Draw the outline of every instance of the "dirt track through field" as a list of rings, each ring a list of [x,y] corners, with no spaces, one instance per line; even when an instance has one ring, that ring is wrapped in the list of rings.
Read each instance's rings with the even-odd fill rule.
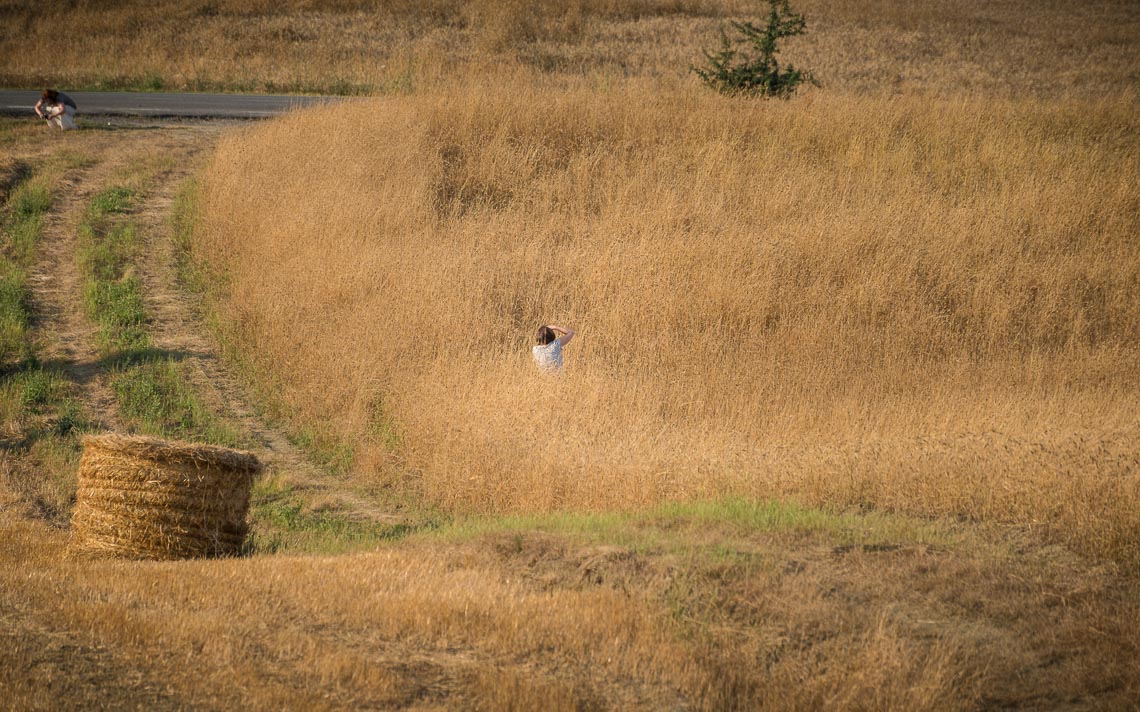
[[[77,232],[85,207],[92,197],[106,182],[116,166],[118,154],[107,146],[95,144],[103,159],[92,165],[66,171],[55,193],[52,208],[47,216],[37,263],[30,276],[33,312],[39,339],[38,351],[46,366],[60,368],[81,390],[81,397],[89,415],[101,430],[117,430],[120,426],[113,407],[113,400],[95,344],[96,327],[82,315],[82,280],[76,260]]]
[[[148,316],[147,330],[156,351],[183,364],[196,392],[210,410],[234,425],[251,443],[270,473],[295,487],[316,490],[326,489],[321,474],[279,429],[267,423],[252,407],[237,376],[220,361],[218,345],[205,329],[195,298],[179,289],[170,213],[179,189],[206,157],[217,139],[232,123],[204,122],[164,124],[61,136],[54,146],[36,143],[18,158],[36,160],[53,150],[72,153],[80,165],[65,172],[54,195],[53,207],[47,216],[37,263],[30,276],[38,353],[46,366],[60,369],[77,386],[87,414],[101,431],[122,431],[109,383],[109,360],[101,356],[96,345],[96,326],[85,317],[82,302],[83,280],[77,261],[78,229],[92,196],[141,172],[149,174],[131,216],[142,242],[141,258],[134,268],[142,281]],[[388,517],[369,505],[342,492],[336,500],[355,517],[378,521]]]
[[[75,385],[86,415],[99,431],[123,431],[110,383],[113,360],[102,355],[96,344],[97,327],[83,313],[83,278],[77,258],[80,226],[93,197],[103,190],[146,175],[130,218],[141,238],[141,256],[133,268],[141,278],[148,317],[147,328],[154,350],[183,364],[195,391],[209,409],[236,427],[249,441],[269,472],[296,487],[318,490],[328,489],[319,472],[279,429],[267,423],[254,411],[237,376],[220,360],[218,343],[207,333],[196,298],[179,289],[170,215],[179,189],[203,162],[219,136],[233,123],[204,122],[163,124],[112,130],[89,130],[15,147],[13,159],[34,164],[61,158],[70,165],[57,182],[29,280],[36,354],[46,368],[62,372]],[[84,641],[77,633],[16,602],[0,598],[0,644],[23,662],[9,681],[18,700],[26,683],[36,679],[72,702],[119,708],[183,709],[189,701],[175,697],[144,661],[127,659],[118,653]],[[36,507],[10,492],[0,491],[0,515],[10,525],[22,528],[41,516]],[[336,497],[356,518],[383,519],[384,514],[348,495]],[[34,536],[59,539],[50,549],[63,552],[65,532],[35,527]],[[37,695],[38,683],[26,692]]]
[[[170,213],[178,190],[197,167],[220,133],[219,128],[208,125],[184,128],[172,134],[162,149],[177,157],[173,167],[157,176],[135,217],[143,239],[142,261],[137,265],[143,284],[149,318],[148,332],[156,349],[187,365],[194,389],[213,411],[234,422],[256,443],[258,454],[271,470],[289,471],[297,475],[315,476],[315,470],[293,446],[282,433],[263,422],[252,409],[236,377],[220,361],[216,342],[208,336],[191,298],[179,290],[176,268],[177,253],[171,235]]]

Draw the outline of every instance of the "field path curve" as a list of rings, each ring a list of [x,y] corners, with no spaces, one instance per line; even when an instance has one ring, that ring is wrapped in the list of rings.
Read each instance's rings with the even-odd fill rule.
[[[296,447],[282,430],[269,423],[257,411],[240,379],[220,357],[219,345],[205,325],[198,298],[179,288],[178,267],[179,254],[173,235],[171,213],[179,190],[207,158],[224,126],[207,123],[182,125],[182,130],[172,130],[163,147],[166,154],[174,157],[171,167],[157,176],[152,188],[146,192],[135,216],[143,241],[142,257],[137,265],[149,317],[148,332],[155,347],[182,362],[195,391],[212,411],[220,414],[254,442],[255,452],[265,465],[269,476],[279,478],[293,488],[308,490],[311,494],[335,498],[338,507],[345,515],[355,519],[390,523],[401,519],[381,511],[342,488],[330,486],[327,476]]]
[[[246,122],[224,121],[144,121],[57,135],[50,143],[36,142],[13,150],[13,160],[45,165],[53,161],[60,173],[29,279],[37,355],[48,369],[57,369],[74,383],[87,415],[99,431],[124,431],[109,380],[115,361],[100,353],[96,340],[98,329],[83,312],[83,276],[78,262],[79,230],[92,198],[101,191],[143,178],[129,216],[142,246],[132,268],[141,280],[148,319],[146,327],[155,352],[178,361],[201,401],[246,438],[266,466],[266,475],[326,503],[333,503],[341,514],[353,520],[386,523],[403,521],[341,487],[294,445],[284,431],[259,414],[239,377],[220,357],[219,345],[205,324],[200,297],[180,289],[171,213],[180,188],[206,162],[220,135]]]
[[[60,369],[78,386],[86,411],[99,429],[118,430],[122,427],[114,408],[114,401],[95,342],[97,327],[84,316],[82,300],[83,281],[77,264],[78,230],[86,206],[117,167],[117,155],[111,152],[111,159],[67,170],[54,192],[51,211],[47,213],[37,261],[29,276],[34,321],[38,334],[40,356],[47,366]]]

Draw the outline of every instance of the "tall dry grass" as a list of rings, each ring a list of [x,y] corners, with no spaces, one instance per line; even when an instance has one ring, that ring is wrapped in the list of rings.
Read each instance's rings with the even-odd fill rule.
[[[137,0],[55,3],[0,0],[0,85],[184,90],[293,91],[350,93],[407,92],[448,84],[456,75],[481,74],[487,67],[516,62],[552,77],[650,77],[657,81],[694,80],[688,70],[704,49],[719,46],[718,30],[727,18],[762,15],[766,4],[752,0],[424,0],[291,0],[283,1],[195,0],[158,4]],[[934,3],[893,0],[798,0],[792,5],[807,16],[809,33],[786,44],[783,59],[812,68],[827,87],[862,93],[974,93],[995,96],[1093,96],[1134,90],[1140,59],[1133,49],[1140,34],[1140,7],[1128,0],[1035,0],[951,0]]]
[[[864,506],[1037,525],[1090,552],[1136,562],[1140,522],[1138,459],[1140,363],[1138,137],[1133,100],[1069,101],[867,98],[819,93],[791,103],[751,103],[686,90],[662,91],[630,82],[609,89],[556,89],[500,81],[464,90],[294,115],[223,140],[204,178],[197,250],[229,279],[220,308],[231,337],[301,421],[355,444],[360,476],[411,487],[429,502],[450,510],[508,511],[639,506],[666,499],[728,494],[787,495],[835,507]],[[528,358],[533,328],[548,320],[578,329],[562,379],[539,378]]]

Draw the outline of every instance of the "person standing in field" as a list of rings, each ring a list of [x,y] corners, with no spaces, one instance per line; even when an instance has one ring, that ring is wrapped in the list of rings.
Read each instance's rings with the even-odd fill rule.
[[[78,128],[74,122],[74,117],[77,111],[77,106],[73,99],[65,93],[50,89],[44,89],[40,99],[33,108],[39,118],[45,119],[62,130],[69,130]]]
[[[575,334],[574,330],[554,325],[544,325],[539,327],[536,333],[536,343],[532,348],[532,356],[540,371],[551,373],[557,373],[561,371],[563,363],[562,347],[569,343]]]

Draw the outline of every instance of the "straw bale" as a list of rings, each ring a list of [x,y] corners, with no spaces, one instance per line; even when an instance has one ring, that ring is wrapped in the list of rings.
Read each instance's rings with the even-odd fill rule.
[[[77,552],[96,553],[132,558],[170,559],[237,554],[244,543],[251,483],[262,466],[253,454],[230,449],[136,436],[113,435],[85,436],[78,474],[77,501],[72,520],[72,549]]]

